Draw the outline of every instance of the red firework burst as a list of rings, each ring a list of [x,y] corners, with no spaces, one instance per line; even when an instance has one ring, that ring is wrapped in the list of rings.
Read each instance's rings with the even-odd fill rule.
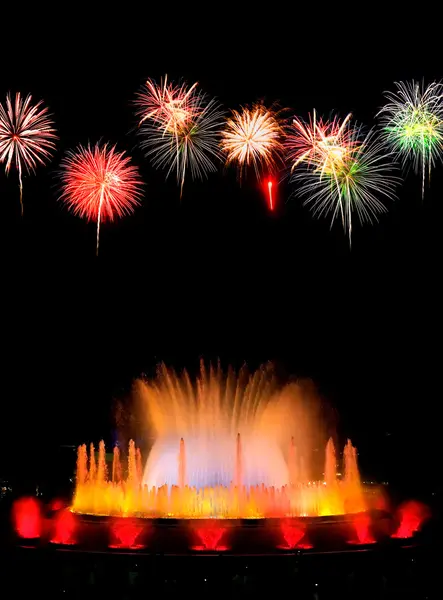
[[[89,221],[97,221],[97,253],[98,255],[100,224],[105,221],[112,221],[117,217],[122,217],[133,212],[135,207],[140,202],[142,181],[136,167],[130,164],[130,158],[126,156],[124,152],[117,152],[115,146],[97,144],[93,147],[80,145],[75,151],[70,151],[62,162],[62,170],[61,174],[62,186],[61,198],[73,213]]]
[[[17,93],[14,104],[9,93],[7,94],[5,106],[0,103],[0,162],[6,162],[5,170],[7,174],[13,163],[17,169],[19,177],[21,211],[23,216],[22,189],[22,173],[25,168],[28,173],[35,170],[38,164],[43,164],[50,159],[55,146],[54,140],[57,139],[53,122],[48,113],[48,109],[44,107],[41,101],[33,106],[31,94],[23,100],[20,93]]]

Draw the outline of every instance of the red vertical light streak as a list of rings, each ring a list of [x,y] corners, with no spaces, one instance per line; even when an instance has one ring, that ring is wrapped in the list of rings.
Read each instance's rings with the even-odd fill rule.
[[[271,212],[274,208],[273,199],[272,187],[273,189],[273,184],[272,180],[269,180],[267,185],[268,185],[269,204]]]

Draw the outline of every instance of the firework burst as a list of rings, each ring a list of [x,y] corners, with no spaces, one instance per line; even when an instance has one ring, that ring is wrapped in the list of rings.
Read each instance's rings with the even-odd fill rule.
[[[354,138],[352,129],[348,127],[352,114],[348,114],[342,122],[336,116],[329,122],[317,117],[315,109],[307,122],[295,117],[285,139],[285,147],[287,155],[287,159],[291,166],[291,173],[299,165],[303,163],[314,168],[322,174],[332,174],[342,166],[351,152],[355,151],[358,141]]]
[[[223,112],[217,101],[210,99],[202,92],[198,90],[196,83],[191,86],[167,84],[166,80],[159,87],[153,81],[148,81],[146,90],[138,96],[137,104],[140,121],[139,133],[142,137],[141,147],[152,161],[154,166],[167,171],[166,178],[175,171],[181,196],[186,175],[189,171],[192,179],[203,179],[210,172],[216,171],[216,163],[222,158],[219,146],[220,131],[222,123]]]
[[[383,129],[383,135],[386,141],[392,148],[405,167],[410,160],[416,172],[422,174],[422,197],[424,193],[426,173],[429,181],[431,170],[437,159],[441,159],[443,148],[443,84],[434,82],[426,87],[415,82],[396,82],[397,91],[384,93],[389,102],[377,113],[380,117]]]
[[[136,114],[139,118],[139,124],[142,125],[145,121],[150,120],[162,130],[166,133],[178,134],[181,128],[185,127],[198,112],[198,97],[194,92],[198,84],[196,83],[189,87],[185,84],[178,85],[171,83],[168,84],[167,74],[159,86],[153,79],[148,79],[142,89],[137,95],[135,104],[137,108]]]
[[[383,152],[384,146],[371,130],[365,137],[361,128],[350,124],[349,119],[341,130],[338,158],[324,157],[310,161],[303,159],[293,171],[292,180],[299,184],[297,194],[305,198],[305,204],[310,206],[314,215],[320,217],[332,214],[332,223],[339,216],[351,244],[352,218],[354,211],[361,223],[376,221],[379,213],[385,212],[386,208],[380,197],[392,200],[396,197],[394,191],[399,179],[391,174],[395,167],[390,160],[390,155]]]
[[[55,148],[56,135],[53,122],[46,108],[41,101],[36,104],[32,104],[32,96],[28,95],[23,101],[20,93],[17,93],[13,102],[10,94],[7,94],[5,105],[0,103],[0,162],[5,162],[5,172],[8,173],[12,165],[17,168],[19,179],[21,213],[23,216],[23,184],[22,180],[23,170],[28,172],[35,171],[38,164],[43,164],[50,159]]]
[[[98,255],[100,226],[105,220],[112,221],[117,217],[122,217],[133,212],[135,206],[139,204],[142,182],[136,167],[130,164],[130,158],[125,156],[124,152],[117,152],[115,147],[97,144],[93,147],[80,145],[75,151],[70,151],[62,162],[62,169],[61,173],[62,189],[61,198],[73,213],[87,220],[97,222],[97,238],[96,251]]]
[[[227,119],[222,135],[221,147],[226,156],[227,164],[234,163],[238,164],[241,176],[242,171],[252,166],[258,179],[261,175],[261,171],[265,169],[271,173],[278,169],[282,151],[282,142],[283,130],[276,112],[258,103],[251,108],[244,107],[240,112],[233,110],[231,117]]]

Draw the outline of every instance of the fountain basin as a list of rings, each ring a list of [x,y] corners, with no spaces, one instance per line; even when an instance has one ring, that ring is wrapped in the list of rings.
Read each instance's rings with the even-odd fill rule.
[[[46,514],[42,519],[39,538],[30,541],[37,547],[59,548],[90,552],[130,552],[166,555],[212,553],[243,554],[275,554],[293,552],[346,552],[393,544],[402,545],[405,541],[391,540],[390,536],[394,534],[397,526],[395,520],[389,513],[382,511],[367,511],[362,513],[322,517],[251,519],[150,519],[130,517],[115,517],[92,515],[80,515],[65,509]],[[17,536],[16,541],[29,546],[30,540],[24,540]]]

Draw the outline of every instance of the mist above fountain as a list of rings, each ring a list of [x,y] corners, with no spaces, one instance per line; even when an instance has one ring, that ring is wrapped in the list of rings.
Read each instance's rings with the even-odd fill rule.
[[[242,463],[241,484],[248,485],[282,486],[289,482],[286,456],[291,438],[294,438],[299,456],[307,457],[317,442],[320,425],[318,415],[319,409],[313,390],[298,384],[279,387],[270,367],[263,367],[250,376],[244,369],[237,377],[231,370],[226,376],[220,368],[205,370],[203,365],[197,381],[193,383],[186,372],[181,377],[161,366],[156,381],[139,381],[138,393],[146,412],[147,420],[155,440],[145,467],[144,482],[149,486],[178,485],[177,450],[182,437],[186,445],[186,484],[200,488],[207,486],[228,485],[236,480],[237,458],[237,435],[241,437]]]
[[[257,518],[291,516],[318,516],[363,511],[365,507],[358,470],[356,450],[349,441],[345,447],[343,463],[344,479],[337,478],[337,461],[333,441],[327,443],[321,478],[315,476],[314,450],[318,452],[323,434],[320,405],[312,385],[305,383],[294,383],[279,387],[271,367],[263,367],[250,377],[244,369],[236,376],[231,370],[225,375],[220,368],[201,369],[199,377],[193,383],[185,371],[180,377],[162,365],[155,380],[137,382],[137,395],[146,411],[147,431],[155,439],[143,468],[140,451],[130,442],[126,470],[122,466],[119,449],[115,448],[111,474],[107,475],[104,443],[100,444],[98,458],[92,446],[88,457],[85,445],[79,448],[76,491],[73,508],[77,512],[108,515],[136,515],[150,517],[202,518]]]

